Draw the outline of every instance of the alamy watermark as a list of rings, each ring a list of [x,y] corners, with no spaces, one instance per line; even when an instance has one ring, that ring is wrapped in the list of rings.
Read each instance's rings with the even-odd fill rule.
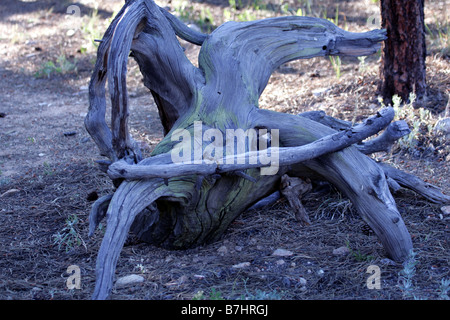
[[[367,278],[366,285],[368,289],[381,289],[381,271],[379,266],[375,265],[369,265],[366,272],[367,273],[372,274]]]
[[[274,175],[278,172],[279,166],[279,129],[274,129],[268,130],[265,128],[251,128],[244,131],[243,129],[225,129],[225,135],[221,130],[214,128],[203,130],[203,125],[201,121],[194,121],[193,130],[181,129],[176,129],[171,135],[171,140],[174,142],[180,141],[171,149],[171,158],[173,163],[186,164],[209,164],[214,163],[219,164],[261,164],[260,175]]]
[[[70,290],[75,289],[81,289],[81,271],[79,266],[75,265],[70,265],[67,269],[66,274],[67,272],[70,276],[67,278],[66,282],[66,288]]]

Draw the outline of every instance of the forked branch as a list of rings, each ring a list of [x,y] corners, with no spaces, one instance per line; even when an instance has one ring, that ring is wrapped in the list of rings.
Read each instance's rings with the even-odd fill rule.
[[[394,116],[394,110],[391,108],[386,108],[381,110],[375,115],[369,118],[361,124],[327,136],[305,145],[294,147],[269,148],[265,150],[254,151],[236,155],[231,155],[226,157],[219,163],[215,161],[204,161],[200,164],[190,163],[170,163],[169,156],[165,155],[166,164],[155,164],[139,165],[130,165],[123,161],[119,161],[112,164],[107,171],[111,179],[126,178],[124,179],[132,180],[156,177],[165,178],[194,174],[203,175],[208,175],[268,166],[270,164],[263,164],[258,160],[262,158],[262,154],[269,154],[278,153],[278,166],[286,166],[314,159],[328,153],[335,152],[370,137],[384,128],[391,122]],[[154,161],[161,162],[161,156]]]

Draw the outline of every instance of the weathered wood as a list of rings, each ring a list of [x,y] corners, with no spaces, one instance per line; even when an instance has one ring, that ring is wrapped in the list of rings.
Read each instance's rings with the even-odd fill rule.
[[[429,183],[425,182],[419,178],[413,175],[400,170],[393,167],[385,163],[377,163],[382,169],[385,172],[386,176],[394,180],[401,186],[405,188],[410,189],[414,191],[428,200],[434,203],[439,204],[450,204],[450,196],[443,194],[441,190],[437,187]]]
[[[110,202],[112,198],[112,195],[106,195],[96,200],[93,206],[92,207],[91,212],[89,216],[89,237],[93,236],[94,233],[100,222],[105,218]]]
[[[121,185],[120,192],[116,192],[111,200],[107,214],[108,218],[106,231],[97,257],[96,274],[96,284],[93,295],[93,299],[104,299],[109,295],[113,285],[114,273],[118,258],[131,226],[137,215],[158,198],[171,195],[170,191],[161,181],[161,179],[155,179],[145,184],[133,183],[129,183],[125,186]]]
[[[155,177],[168,178],[192,174],[207,175],[267,166],[270,164],[261,164],[259,160],[262,158],[261,153],[267,153],[272,154],[276,152],[278,156],[277,166],[286,166],[313,159],[325,154],[340,150],[373,135],[378,132],[390,123],[394,116],[394,112],[392,108],[387,108],[379,111],[376,115],[369,118],[363,123],[352,128],[329,135],[302,146],[269,148],[264,151],[255,151],[237,155],[225,156],[221,162],[204,160],[199,164],[191,163],[171,163],[170,155],[161,156],[153,159],[156,164],[152,165],[152,160],[148,161],[149,165],[131,165],[124,161],[119,161],[109,166],[108,173],[111,179],[115,179],[122,178],[132,180]]]
[[[405,121],[401,120],[391,123],[381,135],[375,138],[365,142],[359,142],[356,146],[363,154],[371,154],[377,152],[389,152],[393,144],[402,137],[410,133],[410,129]],[[328,117],[324,111],[308,111],[298,115],[318,122],[336,130],[346,130],[352,126],[351,122],[342,120],[329,116]]]
[[[246,210],[250,211],[255,210],[259,210],[270,205],[272,205],[278,201],[281,197],[281,195],[280,191],[277,190],[268,196],[258,201],[249,208]]]
[[[320,123],[325,125],[335,130],[345,130],[349,128],[353,125],[350,121],[347,121],[339,119],[326,115],[325,111],[320,110],[322,111],[311,111],[305,112],[298,114],[298,115]]]
[[[357,146],[360,151],[365,154],[371,154],[377,152],[390,152],[392,146],[397,140],[411,132],[406,122],[402,120],[400,120],[391,123],[381,135],[375,138],[361,144]]]
[[[144,241],[172,249],[183,249],[219,239],[231,222],[245,210],[278,190],[283,174],[305,177],[306,170],[332,183],[347,195],[363,218],[376,233],[391,258],[400,261],[406,258],[412,246],[411,238],[390,194],[385,173],[377,163],[361,152],[355,144],[385,128],[393,118],[393,111],[389,107],[360,125],[334,129],[315,120],[258,108],[258,100],[272,73],[280,64],[296,59],[330,55],[367,55],[376,52],[385,38],[383,29],[359,34],[346,32],[327,20],[303,17],[285,17],[246,22],[227,22],[209,35],[193,32],[150,0],[129,0],[113,21],[99,48],[97,60],[90,86],[90,107],[85,123],[103,155],[109,157],[108,173],[118,187],[111,199],[105,198],[95,204],[91,218],[93,229],[106,214],[107,227],[97,260],[97,279],[93,299],[108,298],[113,283],[115,266],[129,229]],[[126,85],[126,62],[130,49],[144,77],[144,84],[150,89],[158,108],[165,135],[149,158],[141,160],[139,150],[130,137],[127,124],[128,108]],[[241,153],[236,146],[209,162],[186,164],[174,163],[171,152],[178,147],[180,132],[186,132],[192,137],[190,154],[194,156],[198,145],[202,156],[213,143],[220,141],[217,137],[195,139],[195,122],[202,122],[201,138],[213,128],[226,138],[226,130],[265,130],[272,134],[259,142],[257,151],[251,150],[248,143]],[[260,174],[263,163],[250,163],[245,160],[268,151],[279,152],[279,169],[267,175]],[[177,39],[176,35],[201,46],[198,69],[187,59]],[[394,134],[387,129],[366,151],[384,150]],[[107,76],[111,97],[112,121],[110,130],[105,121],[105,81]],[[279,133],[279,149],[269,145],[275,142],[274,129]],[[221,163],[218,159],[233,160]]]
[[[294,211],[296,219],[304,225],[310,225],[311,223],[306,210],[301,202],[301,198],[304,194],[309,192],[312,188],[310,180],[304,180],[297,177],[290,177],[286,174],[281,177],[281,185],[280,183],[281,192],[288,201],[291,207]]]

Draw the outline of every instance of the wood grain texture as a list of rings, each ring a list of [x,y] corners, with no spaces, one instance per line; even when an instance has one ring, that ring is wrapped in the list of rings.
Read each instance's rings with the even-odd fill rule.
[[[192,31],[151,0],[129,0],[110,25],[100,46],[90,86],[90,105],[85,124],[101,153],[110,160],[100,162],[118,187],[113,196],[99,199],[91,214],[92,231],[104,215],[107,219],[107,227],[97,260],[97,279],[93,299],[104,299],[109,296],[114,279],[115,266],[127,234],[131,230],[144,241],[172,249],[183,249],[217,240],[236,217],[256,203],[279,190],[281,177],[285,174],[302,177],[312,174],[333,184],[348,196],[363,218],[376,233],[391,259],[401,261],[406,258],[412,246],[411,238],[392,198],[385,172],[377,163],[361,152],[355,144],[387,127],[393,118],[393,109],[387,108],[360,124],[352,127],[341,121],[332,121],[337,127],[311,118],[259,109],[258,101],[272,72],[281,64],[296,59],[330,55],[366,55],[376,52],[385,36],[384,30],[350,34],[324,19],[300,17],[282,17],[249,22],[227,22],[208,35]],[[223,154],[224,159],[231,158],[234,162],[189,164],[174,163],[170,154],[179,141],[175,134],[183,129],[195,138],[195,123],[201,121],[201,135],[211,129],[218,130],[225,138],[227,129],[278,130],[280,163],[277,171],[270,175],[260,175],[261,163],[241,165],[236,161],[242,157],[247,158],[253,153],[267,152],[268,145],[255,151],[248,147],[241,153]],[[129,111],[126,84],[126,62],[130,52],[139,65],[145,83],[155,99],[166,135],[154,150],[151,157],[141,160],[140,151],[129,135],[127,120]],[[187,59],[178,41],[177,36],[201,46],[198,69]],[[107,78],[111,97],[112,117],[111,130],[105,121],[105,90]],[[194,139],[192,145],[198,144],[202,153],[213,140]],[[391,142],[392,133],[388,133],[371,146]],[[396,179],[397,175],[389,173],[389,179]]]

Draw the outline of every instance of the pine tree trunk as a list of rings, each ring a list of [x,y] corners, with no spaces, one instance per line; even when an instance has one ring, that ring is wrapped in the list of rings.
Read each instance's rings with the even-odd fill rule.
[[[410,93],[415,93],[418,101],[426,97],[426,67],[425,63],[426,55],[426,50],[424,20],[424,0],[380,0],[381,8],[382,26],[387,32],[387,39],[384,44],[383,54],[382,52],[383,61],[381,70],[383,82],[380,87],[381,95],[386,105],[392,103],[392,98],[395,93],[402,98],[402,101],[408,101]]]

